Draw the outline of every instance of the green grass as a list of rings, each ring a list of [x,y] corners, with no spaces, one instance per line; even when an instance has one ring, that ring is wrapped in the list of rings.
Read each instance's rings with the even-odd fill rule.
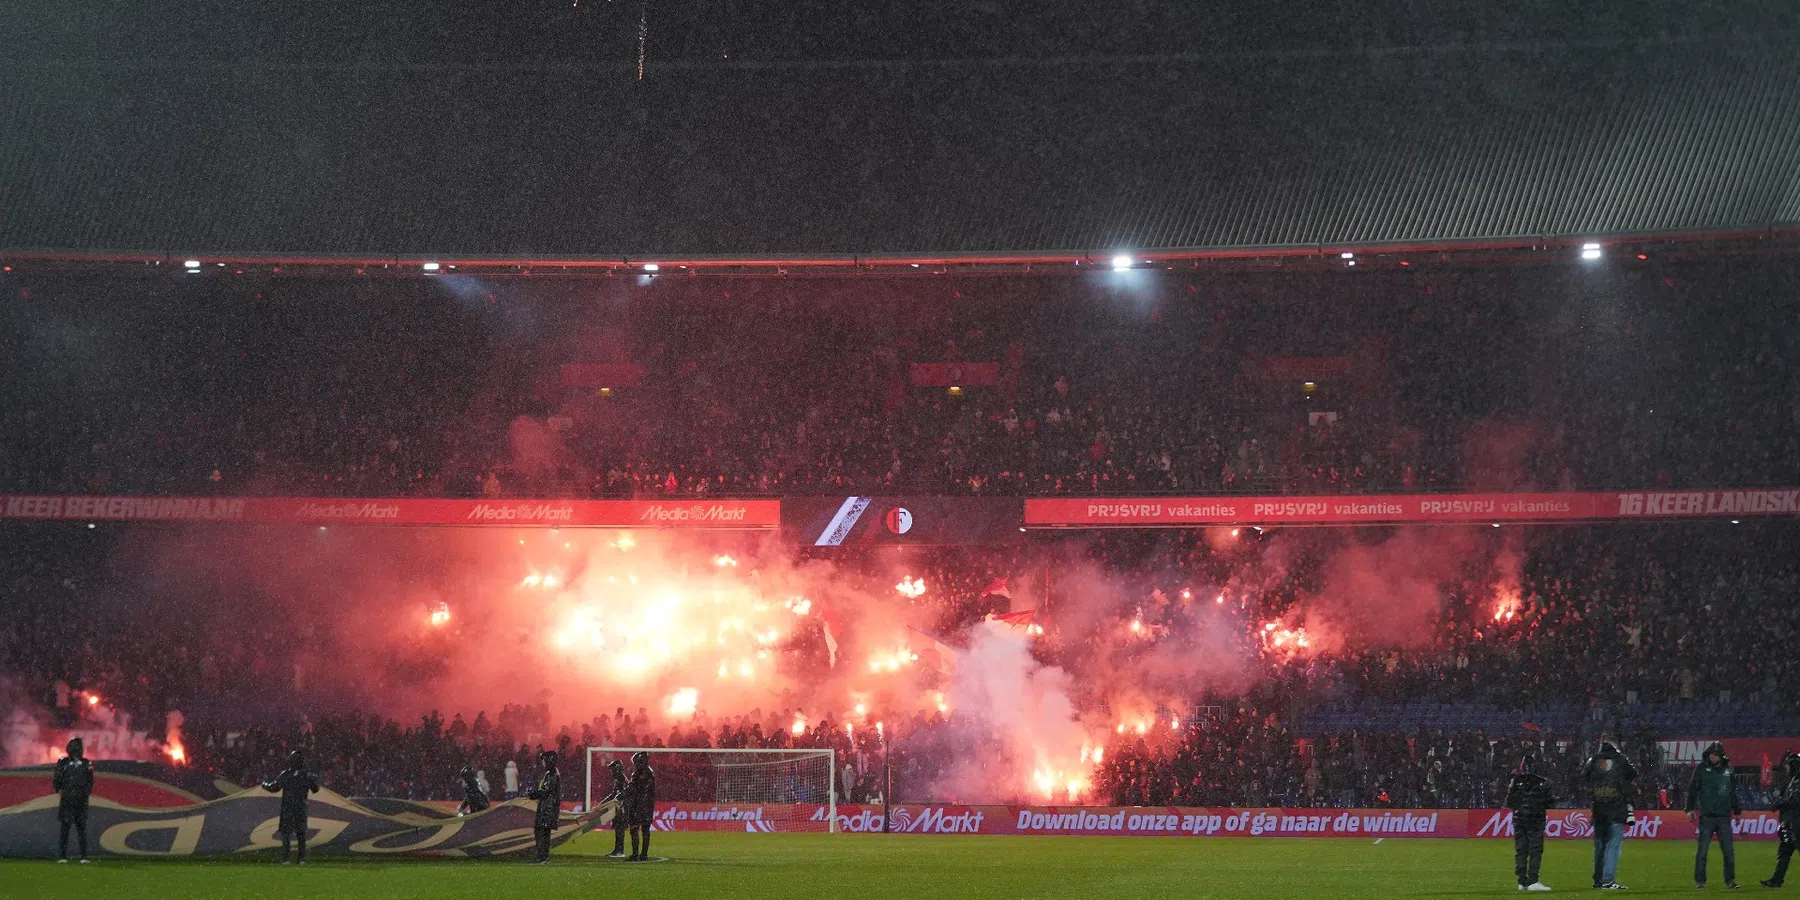
[[[302,869],[275,866],[268,858],[195,862],[109,860],[87,867],[35,861],[0,861],[0,898],[160,898],[387,900],[466,898],[617,897],[668,900],[693,897],[873,900],[904,898],[1180,898],[1186,900],[1217,898],[1452,898],[1515,896],[1510,840],[1315,839],[883,836],[873,835],[657,834],[654,853],[671,857],[671,862],[634,865],[606,859],[611,835],[586,835],[559,849],[548,867],[528,867],[517,861],[441,860],[317,861]],[[1627,842],[1619,875],[1635,895],[1693,895],[1691,843],[1671,841]],[[1560,892],[1589,890],[1592,845],[1584,841],[1554,841],[1547,850],[1543,879]],[[1773,869],[1773,843],[1739,843],[1740,880],[1749,892],[1766,893],[1754,883]],[[1712,861],[1712,890],[1723,890],[1716,849]]]

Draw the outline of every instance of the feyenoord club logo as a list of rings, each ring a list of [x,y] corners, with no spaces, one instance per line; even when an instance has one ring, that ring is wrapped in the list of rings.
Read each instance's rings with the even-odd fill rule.
[[[909,532],[913,524],[913,516],[909,510],[903,507],[896,507],[886,512],[885,523],[888,530],[895,535],[903,535]]]

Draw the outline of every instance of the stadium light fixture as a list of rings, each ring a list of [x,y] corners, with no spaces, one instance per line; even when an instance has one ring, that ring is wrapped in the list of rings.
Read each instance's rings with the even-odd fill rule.
[[[654,273],[659,271],[660,267],[657,263],[647,263],[643,266],[643,270],[646,272]]]
[[[1133,262],[1132,258],[1128,255],[1124,254],[1117,254],[1112,259],[1112,267],[1114,271],[1125,271],[1132,268]]]
[[[194,259],[189,259],[184,262],[184,266],[186,269],[191,271],[198,270],[202,264],[200,260]]]
[[[1340,253],[1340,258],[1346,260],[1353,260],[1355,256],[1354,252],[1347,251]]]
[[[1592,242],[1582,244],[1580,258],[1587,261],[1593,261],[1602,258],[1603,253],[1600,244]]]
[[[427,272],[437,272],[440,268],[440,264],[433,261],[429,261],[422,264],[422,269]]]

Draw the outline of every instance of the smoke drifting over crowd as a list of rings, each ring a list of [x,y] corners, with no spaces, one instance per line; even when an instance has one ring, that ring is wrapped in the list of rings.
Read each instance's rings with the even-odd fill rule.
[[[799,734],[825,721],[852,734],[883,727],[889,740],[940,743],[971,764],[947,773],[938,786],[944,796],[1067,801],[1088,798],[1095,766],[1116,741],[1169,736],[1196,695],[1243,693],[1272,672],[1316,656],[1428,643],[1449,584],[1479,569],[1516,608],[1518,560],[1504,542],[1469,529],[1264,534],[1218,528],[1201,546],[1230,570],[1217,584],[1190,580],[1153,588],[1088,563],[1061,564],[1054,592],[1033,572],[999,573],[1000,614],[945,635],[920,601],[940,589],[895,556],[888,565],[802,560],[776,537],[567,530],[385,529],[344,527],[134,531],[117,552],[113,566],[142,588],[135,615],[196,615],[217,646],[262,641],[293,645],[292,695],[314,712],[371,710],[407,720],[432,710],[468,716],[508,704],[547,704],[554,723],[585,721],[620,708],[648,713],[655,731],[736,716]],[[924,735],[906,728],[942,716]]]

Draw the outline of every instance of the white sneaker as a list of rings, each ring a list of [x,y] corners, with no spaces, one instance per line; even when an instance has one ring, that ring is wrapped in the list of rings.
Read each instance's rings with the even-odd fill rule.
[[[81,858],[78,863],[85,865],[90,863],[90,860],[86,858]]]
[[[1548,891],[1552,890],[1550,887],[1539,881],[1528,886],[1524,889],[1531,891]]]
[[[60,858],[57,860],[58,864],[66,864],[70,861],[66,858]]]

